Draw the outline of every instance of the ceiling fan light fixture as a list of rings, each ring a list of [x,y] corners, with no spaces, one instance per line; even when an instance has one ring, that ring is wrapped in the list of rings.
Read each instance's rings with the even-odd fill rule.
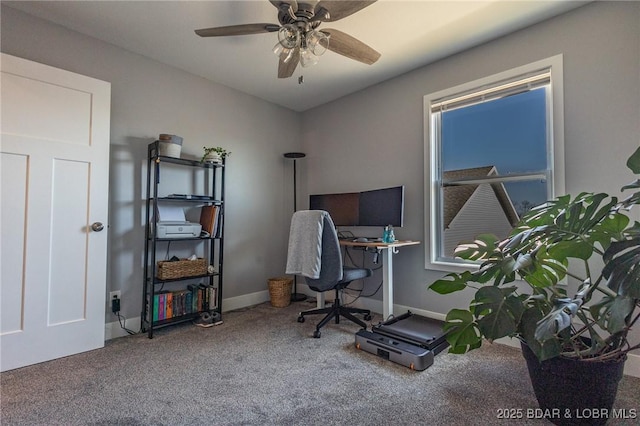
[[[290,62],[291,58],[292,58],[295,51],[295,49],[284,49],[283,53],[286,55],[283,59],[283,62],[286,63]]]
[[[280,42],[277,42],[274,46],[272,50],[275,55],[279,57],[283,51],[284,49],[284,48]]]
[[[319,61],[319,56],[316,56],[312,51],[307,48],[302,48],[300,51],[300,64],[304,67],[308,67],[317,64]]]
[[[299,29],[295,25],[291,24],[286,24],[281,27],[278,31],[278,39],[280,44],[285,48],[292,49],[297,47],[300,45],[301,39]]]
[[[316,56],[320,56],[324,54],[328,48],[329,44],[329,35],[317,30],[313,30],[306,33],[305,37],[306,43],[307,48]]]
[[[274,54],[280,58],[281,58],[284,63],[288,63],[291,59],[293,56],[295,49],[291,49],[283,47],[281,43],[279,42],[274,45],[274,46],[272,50]]]

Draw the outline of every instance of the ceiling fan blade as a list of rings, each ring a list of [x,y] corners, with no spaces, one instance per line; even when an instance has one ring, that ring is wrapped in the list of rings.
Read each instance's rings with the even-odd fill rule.
[[[298,48],[296,48],[292,56],[288,62],[283,62],[287,55],[285,52],[281,53],[279,61],[278,70],[278,78],[287,78],[292,76],[299,62],[300,58],[300,52]]]
[[[279,31],[280,26],[276,24],[264,23],[257,23],[253,24],[246,24],[227,26],[195,30],[196,34],[202,37],[233,36],[265,33]]]
[[[322,0],[315,6],[315,19],[325,22],[333,22],[342,19],[359,11],[376,2],[376,0],[361,0],[351,1],[347,0],[343,1],[339,0]],[[321,9],[324,9],[329,12],[329,16],[325,17]]]
[[[278,9],[280,9],[280,4],[285,3],[289,4],[292,7],[294,14],[297,10],[297,1],[295,0],[269,0],[271,4],[272,4]]]
[[[321,31],[329,35],[330,36],[329,40],[328,49],[336,53],[361,62],[370,65],[374,63],[380,58],[381,54],[367,45],[351,36],[341,31],[334,29],[322,29]]]

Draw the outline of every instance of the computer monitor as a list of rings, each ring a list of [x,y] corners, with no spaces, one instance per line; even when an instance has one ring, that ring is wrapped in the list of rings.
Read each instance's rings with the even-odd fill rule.
[[[317,195],[310,195],[309,206],[310,210],[323,210],[328,212],[332,219],[335,226],[357,226],[359,219],[359,193],[354,193],[325,194]]]
[[[403,227],[404,199],[404,186],[397,186],[395,187],[387,188],[361,192],[359,199],[359,215],[358,226],[382,226],[391,225],[395,227]]]
[[[330,214],[336,226],[382,226],[391,225],[395,227],[403,227],[404,197],[404,186],[394,187],[360,192],[310,195],[309,206],[310,210],[325,210]]]

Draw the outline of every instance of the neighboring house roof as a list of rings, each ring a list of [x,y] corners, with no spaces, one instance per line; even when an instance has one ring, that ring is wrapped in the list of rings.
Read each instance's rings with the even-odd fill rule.
[[[444,200],[443,213],[444,228],[447,229],[453,220],[479,186],[478,184],[472,184],[468,185],[459,185],[445,186],[443,189],[443,196]],[[469,178],[478,178],[498,175],[498,172],[494,165],[472,168],[447,171],[443,172],[443,180],[448,181]],[[505,214],[512,226],[515,226],[519,222],[519,217],[502,183],[495,184],[490,184]]]

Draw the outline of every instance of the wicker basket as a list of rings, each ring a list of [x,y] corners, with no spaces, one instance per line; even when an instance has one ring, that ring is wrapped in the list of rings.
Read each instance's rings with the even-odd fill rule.
[[[291,291],[293,279],[286,277],[278,277],[276,278],[271,278],[268,280],[271,305],[275,307],[285,307],[289,305],[291,301]]]
[[[185,277],[203,275],[207,274],[207,259],[199,258],[195,260],[191,260],[185,259],[177,261],[158,261],[158,268],[157,277],[162,280],[181,278]]]

